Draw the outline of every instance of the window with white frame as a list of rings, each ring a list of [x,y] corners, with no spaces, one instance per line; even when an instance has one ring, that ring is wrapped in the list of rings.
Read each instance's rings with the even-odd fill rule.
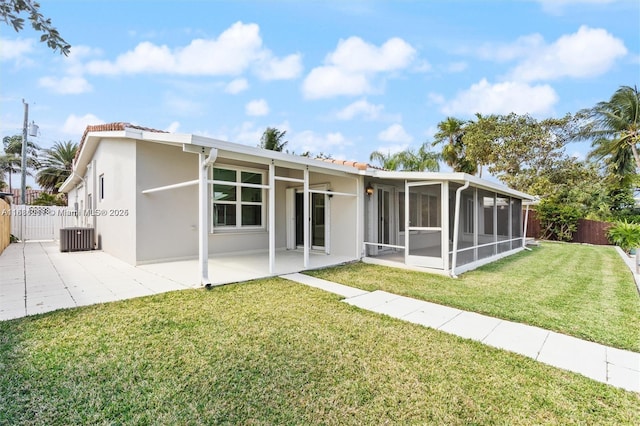
[[[213,227],[220,229],[247,229],[251,228],[258,229],[264,227],[265,200],[264,191],[265,172],[258,170],[242,169],[222,166],[224,167],[214,167],[212,172],[214,184],[212,185],[213,219]]]

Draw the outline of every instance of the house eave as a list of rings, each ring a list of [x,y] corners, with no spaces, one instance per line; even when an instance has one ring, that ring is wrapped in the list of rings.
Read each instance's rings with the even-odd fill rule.
[[[460,183],[469,182],[474,186],[525,200],[533,201],[535,198],[531,195],[510,188],[501,184],[492,182],[469,174],[453,172],[448,173],[444,172],[421,172],[399,171],[389,171],[370,169],[366,173],[367,176],[376,178],[393,180],[426,181],[448,181]]]

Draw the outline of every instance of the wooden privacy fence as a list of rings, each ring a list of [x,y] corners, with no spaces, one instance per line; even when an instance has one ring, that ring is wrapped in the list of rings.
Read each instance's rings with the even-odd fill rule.
[[[571,242],[599,245],[611,245],[607,237],[607,231],[611,224],[607,222],[597,221],[585,219],[579,219],[576,232],[573,233]],[[536,212],[530,210],[527,225],[527,237],[539,238],[541,237],[542,229],[540,221],[536,216]]]
[[[0,199],[0,255],[4,250],[10,243],[11,229],[11,225],[10,206],[4,199]]]

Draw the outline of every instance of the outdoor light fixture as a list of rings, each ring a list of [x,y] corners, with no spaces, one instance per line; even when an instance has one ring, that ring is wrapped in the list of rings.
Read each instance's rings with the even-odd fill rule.
[[[366,188],[365,190],[367,195],[372,196],[374,192],[374,188],[373,188],[370,183]]]

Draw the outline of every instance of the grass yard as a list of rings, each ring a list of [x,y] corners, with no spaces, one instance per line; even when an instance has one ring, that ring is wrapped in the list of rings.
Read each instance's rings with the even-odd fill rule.
[[[420,326],[378,315],[341,303],[337,296],[277,278],[202,290],[183,291],[0,322],[0,424],[70,425],[74,424],[458,424],[640,424],[640,396],[512,354]]]
[[[529,324],[611,346],[640,352],[640,299],[631,273],[614,248],[610,247],[555,243],[545,243],[529,252],[522,252],[462,275],[456,280],[442,276],[360,263],[346,266],[307,272],[311,275],[366,290],[382,290],[505,319]]]

